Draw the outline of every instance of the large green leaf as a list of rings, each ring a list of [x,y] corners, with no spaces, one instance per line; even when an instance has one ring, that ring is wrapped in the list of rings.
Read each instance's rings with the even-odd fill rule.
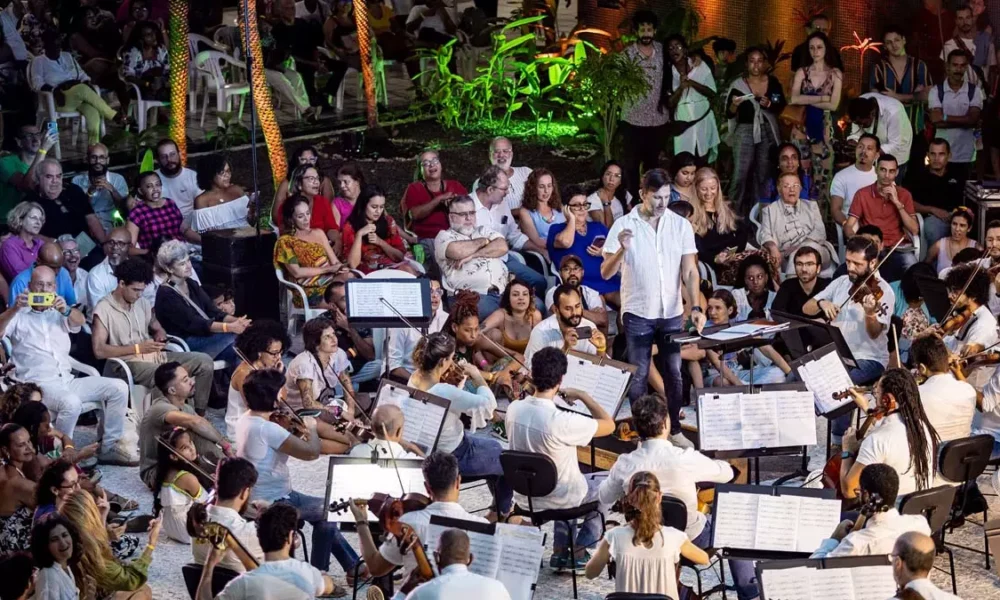
[[[545,19],[547,15],[537,15],[516,20],[506,24],[500,31],[504,32],[539,22]]]
[[[505,43],[497,49],[496,53],[501,55],[522,44],[535,39],[535,34],[525,34]]]

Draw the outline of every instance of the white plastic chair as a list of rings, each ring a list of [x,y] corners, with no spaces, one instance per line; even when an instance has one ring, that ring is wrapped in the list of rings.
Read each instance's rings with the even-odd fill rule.
[[[227,54],[211,50],[198,53],[194,61],[194,67],[204,78],[203,103],[201,113],[200,124],[203,128],[210,93],[216,95],[216,109],[217,113],[225,112],[228,105],[232,109],[232,103],[239,98],[238,120],[242,120],[246,97],[250,92],[250,85],[244,81],[227,82],[223,70],[223,65],[241,71],[245,76],[246,66]],[[224,125],[219,118],[219,126]]]
[[[189,58],[192,59],[189,64],[189,88],[188,93],[189,97],[188,108],[189,114],[196,114],[198,94],[203,90],[205,77],[203,73],[199,72],[195,67],[195,61],[193,60],[203,48],[208,48],[225,54],[229,54],[230,50],[226,45],[208,38],[202,35],[189,33]],[[233,52],[234,57],[238,50]],[[218,30],[222,31],[223,27]]]
[[[759,230],[761,225],[760,221],[760,217],[762,210],[762,205],[758,202],[753,205],[751,209],[748,217],[751,223]]]
[[[125,361],[119,358],[108,358],[107,360],[117,366],[124,378],[129,388],[129,405],[136,414],[139,420],[141,421],[146,410],[150,407],[152,398],[150,389],[144,386],[136,384],[130,369]]]
[[[44,119],[52,121],[58,124],[59,119],[71,119],[71,144],[76,147],[81,131],[86,135],[86,119],[79,111],[60,111],[56,108],[53,91],[32,90],[38,94],[38,114]],[[61,143],[58,138],[54,147],[56,160],[61,160]],[[34,62],[33,57],[27,64],[27,78],[30,83],[32,79],[32,66]],[[101,136],[105,133],[105,122],[101,118]],[[100,89],[95,87],[96,92],[100,95]]]
[[[119,78],[134,92],[135,98],[135,102],[129,102],[129,114],[136,122],[139,132],[144,131],[147,127],[148,112],[165,106],[169,106],[170,102],[143,98],[141,88],[136,84],[127,79],[121,69],[119,69]],[[119,64],[123,62],[122,52],[119,55]],[[155,124],[157,120],[157,113],[154,113],[153,123]]]
[[[289,336],[295,336],[295,324],[299,316],[308,321],[321,315],[325,312],[323,309],[313,308],[309,306],[307,296],[304,289],[299,285],[287,279],[281,267],[275,269],[276,276],[279,283],[285,290],[285,301],[287,320],[287,329]],[[294,300],[297,296],[303,305],[300,307],[295,307]]]

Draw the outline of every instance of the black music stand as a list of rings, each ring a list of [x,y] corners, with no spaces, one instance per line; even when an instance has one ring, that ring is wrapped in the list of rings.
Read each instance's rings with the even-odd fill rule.
[[[350,475],[345,475],[344,471],[348,471],[353,466],[370,466],[376,463],[380,468],[394,471],[398,469],[413,469],[420,470],[424,459],[396,458],[394,462],[388,456],[380,457],[376,460],[368,457],[336,456],[329,456],[328,471],[324,505],[329,508],[335,504],[349,499],[344,497],[332,497],[332,485],[334,478],[335,467],[344,467],[337,475],[339,480],[351,480]],[[394,472],[392,480],[395,485],[388,488],[375,490],[377,492],[387,494],[394,497],[404,495],[413,490],[400,489]],[[342,525],[351,525],[351,521],[345,521]],[[328,520],[332,514],[328,511]],[[419,488],[417,492],[423,492]]]
[[[357,327],[367,328],[371,327],[400,328],[409,327],[406,321],[417,327],[426,327],[433,318],[430,299],[430,280],[413,278],[371,279],[348,279],[345,289],[347,317],[350,324]],[[401,318],[392,308],[396,309],[405,319]]]
[[[915,277],[915,281],[930,314],[936,321],[940,323],[951,307],[951,303],[948,298],[948,294],[947,287],[941,278],[917,274]]]
[[[829,338],[829,342],[834,344],[841,359],[849,369],[857,367],[857,362],[855,358],[838,327],[831,324],[810,318],[776,310],[772,310],[772,318],[792,323],[797,323],[818,329],[820,332],[813,332],[816,337],[818,343],[825,340],[824,334]],[[828,344],[823,342],[823,346]]]
[[[819,570],[834,569],[845,569],[868,567],[888,567],[886,584],[887,588],[896,588],[891,569],[892,563],[888,555],[870,556],[840,557],[834,558],[787,560],[781,560],[762,562],[758,562],[755,567],[760,594],[760,600],[769,600],[773,597],[768,595],[766,572],[803,567]],[[789,597],[788,595],[776,596],[773,600],[812,600],[807,588],[806,594],[800,597]]]
[[[733,352],[746,348],[758,348],[773,343],[773,335],[802,327],[805,325],[793,323],[787,328],[780,331],[774,331],[765,333],[753,334],[727,340],[717,340],[704,337],[705,335],[719,332],[742,324],[762,321],[761,318],[749,321],[722,325],[705,328],[699,336],[690,332],[677,332],[669,335],[669,341],[677,343],[692,343],[700,349],[707,350],[711,349],[723,353]],[[756,365],[755,355],[751,351],[750,358],[750,386],[755,385],[753,379],[753,372]]]

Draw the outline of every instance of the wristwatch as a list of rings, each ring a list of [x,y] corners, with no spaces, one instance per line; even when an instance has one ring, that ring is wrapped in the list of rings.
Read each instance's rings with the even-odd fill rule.
[[[693,308],[692,306],[691,312],[697,312],[702,313],[703,311],[701,307],[699,306],[694,306]]]

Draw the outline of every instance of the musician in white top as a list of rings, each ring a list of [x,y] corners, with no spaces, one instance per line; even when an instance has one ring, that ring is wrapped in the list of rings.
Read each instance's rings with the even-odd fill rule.
[[[949,362],[951,355],[941,338],[934,334],[922,335],[913,341],[910,351],[910,357],[925,380],[919,387],[920,400],[928,420],[938,433],[942,442],[969,437],[976,410],[977,400],[976,390],[967,382],[957,380],[951,371]]]
[[[427,493],[432,501],[425,509],[405,513],[399,520],[412,528],[420,540],[427,539],[431,517],[436,515],[486,524],[486,519],[469,513],[458,503],[461,479],[456,458],[450,454],[438,451],[428,456],[424,461],[422,468]],[[356,522],[363,557],[371,574],[376,577],[386,575],[398,566],[403,566],[406,575],[414,569],[416,562],[411,551],[390,536],[380,546],[376,546],[370,531],[367,507],[350,503],[350,510]]]
[[[215,502],[204,506],[207,520],[224,526],[258,563],[264,561],[264,552],[261,548],[257,535],[256,521],[243,519],[242,513],[248,507],[251,491],[257,481],[257,470],[251,462],[243,458],[222,458],[219,463],[216,470],[217,481]],[[238,573],[246,572],[246,568],[233,551],[228,549],[216,563],[223,567]],[[195,540],[192,545],[192,552],[195,563],[205,565],[213,546],[204,541]],[[191,508],[192,516],[197,514],[197,508]]]
[[[966,264],[953,268],[945,278],[949,299],[955,306],[952,316],[961,317],[965,312],[970,314],[957,329],[953,328],[944,336],[944,341],[950,351],[961,356],[968,356],[996,347],[1000,339],[997,320],[989,308],[989,293],[990,287],[989,276],[982,268],[972,276],[976,268],[974,264]],[[979,367],[966,374],[970,383],[977,389],[981,389],[993,370]],[[941,331],[942,325],[935,325],[934,329]]]
[[[356,445],[351,449],[348,455],[352,457],[370,458],[374,455],[381,460],[390,460],[394,458],[421,459],[424,455],[423,451],[417,446],[402,439],[404,423],[404,415],[399,407],[391,404],[379,405],[371,416],[371,425],[375,438],[367,442],[363,442]]]
[[[577,455],[577,446],[587,446],[593,438],[607,436],[614,432],[615,423],[612,417],[586,393],[561,387],[567,370],[567,357],[557,348],[542,348],[531,358],[531,372],[536,391],[534,395],[510,404],[506,416],[506,430],[511,450],[544,454],[554,461],[557,474],[556,485],[552,492],[545,496],[532,498],[533,510],[572,508],[596,500],[603,475],[586,478],[580,470]],[[575,566],[579,567],[586,564],[586,549],[599,541],[603,532],[601,519],[595,512],[586,515],[584,526],[577,530]],[[564,523],[556,522],[554,526],[553,553],[550,565],[556,568],[572,568],[573,562],[569,554],[569,533]],[[554,402],[557,392],[569,403],[581,402],[590,413],[590,417],[562,410]],[[522,506],[528,505],[526,496],[516,495],[517,501]]]
[[[959,600],[959,597],[943,591],[939,589],[930,581],[929,577],[936,554],[936,548],[934,540],[926,534],[915,532],[908,532],[899,536],[896,541],[891,554],[894,578],[900,590],[912,590],[916,592],[925,600]]]
[[[412,354],[421,336],[419,332],[408,327],[388,329],[388,366],[390,374],[402,381],[406,381],[416,369],[413,361]],[[432,319],[427,328],[427,333],[435,333],[441,331],[450,314],[443,309],[442,300],[444,292],[439,281],[430,280]]]
[[[594,322],[583,318],[583,307],[582,298],[578,289],[570,284],[562,284],[556,288],[553,296],[555,313],[540,322],[532,330],[525,351],[525,359],[530,362],[534,354],[543,348],[549,347],[558,348],[565,352],[572,350],[588,354],[603,356],[606,350],[606,339]]]
[[[604,257],[600,273],[606,280],[621,272],[621,312],[627,344],[628,362],[637,366],[629,393],[630,400],[636,400],[646,393],[653,343],[658,347],[658,368],[664,382],[670,411],[671,442],[683,447],[691,445],[680,431],[680,411],[683,403],[680,349],[679,345],[669,343],[668,336],[681,329],[683,311],[681,293],[686,294],[688,306],[692,307],[691,322],[700,331],[707,320],[701,309],[697,255],[693,229],[688,221],[667,208],[670,197],[670,176],[661,169],[652,169],[643,176],[639,194],[643,204],[615,221],[608,234],[603,250]]]
[[[895,470],[887,464],[873,464],[864,468],[859,480],[862,514],[870,513],[862,529],[854,530],[855,522],[848,520],[842,521],[830,537],[823,541],[810,558],[828,558],[850,556],[864,556],[883,555],[891,553],[899,536],[911,531],[928,535],[932,532],[924,515],[901,515],[895,507],[900,481]]]
[[[405,599],[410,600],[454,600],[459,599],[472,600],[510,600],[511,596],[504,585],[500,581],[470,572],[469,567],[474,558],[470,550],[470,543],[467,533],[458,529],[449,529],[442,533],[434,556],[440,575],[416,588]]]

